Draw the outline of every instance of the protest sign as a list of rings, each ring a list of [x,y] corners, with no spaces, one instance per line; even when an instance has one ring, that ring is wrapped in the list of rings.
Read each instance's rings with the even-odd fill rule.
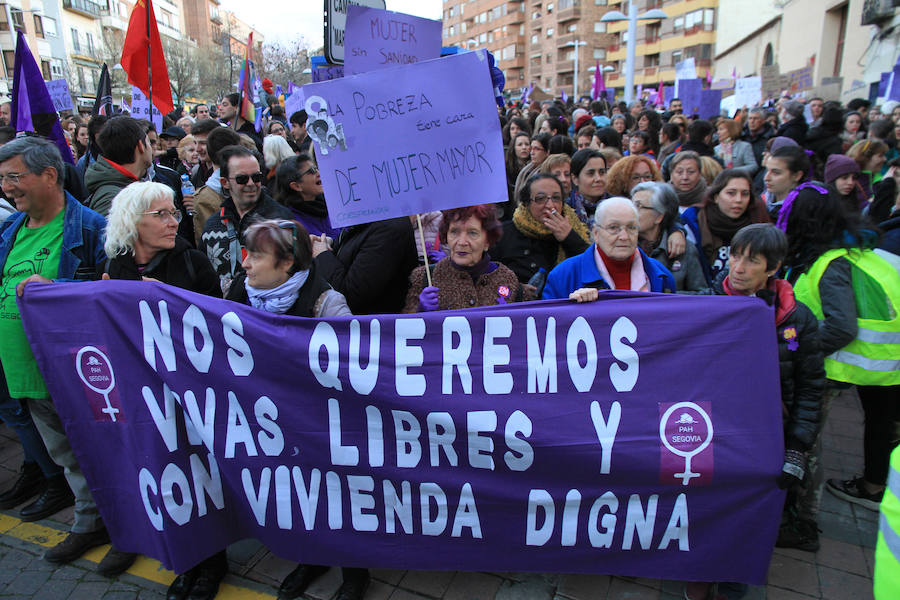
[[[344,65],[335,65],[326,63],[324,66],[318,66],[312,69],[311,77],[313,82],[329,81],[341,78],[344,76]]]
[[[730,116],[734,115],[737,109],[734,95],[730,95],[721,99],[720,104],[720,113],[723,112]]]
[[[900,100],[900,67],[895,66],[889,76],[886,86],[886,100]]]
[[[779,65],[775,64],[761,67],[760,71],[761,75],[761,86],[764,99],[777,97],[786,86],[786,78],[780,74],[780,70]]]
[[[508,200],[502,142],[493,90],[485,53],[476,51],[409,65],[403,69],[380,70],[304,87],[309,134],[314,141],[331,224],[338,227],[449,208]]]
[[[348,6],[358,5],[385,9],[385,0],[325,0],[325,27],[324,52],[325,56],[330,63],[342,65],[345,57],[345,30]]]
[[[888,72],[880,74],[880,79],[878,89],[878,97],[886,97],[889,88],[888,86],[892,73]]]
[[[703,80],[698,78],[693,79],[676,80],[676,96],[682,100],[683,112],[686,115],[692,115],[697,114],[699,110]]]
[[[813,80],[813,64],[808,66],[788,72],[786,75],[788,82],[787,88],[790,94],[795,94],[800,91],[812,89],[814,85]]]
[[[131,115],[135,118],[140,118],[148,120],[154,123],[158,132],[162,132],[162,114],[154,105],[153,107],[148,99],[138,87],[132,85],[132,92]]]
[[[253,537],[281,557],[306,563],[394,569],[593,572],[670,579],[764,583],[785,497],[776,485],[784,453],[776,342],[772,309],[759,299],[606,292],[593,304],[551,301],[407,315],[310,319],[281,316],[154,282],[34,283],[19,304],[25,329],[63,424],[116,548],[149,555],[180,572],[236,540]],[[697,366],[729,377],[698,377]]]
[[[675,95],[676,90],[675,86],[664,86],[664,95],[665,101],[667,105],[673,100],[671,99],[678,98]]]
[[[695,79],[697,76],[696,72],[695,59],[692,57],[676,63],[676,81],[680,79]]]
[[[288,89],[288,94],[285,99],[285,113],[288,118],[296,112],[305,109],[305,95],[301,86],[298,86],[292,82],[289,82]]]
[[[720,116],[720,108],[722,97],[722,90],[701,90],[700,95],[700,99],[698,109],[698,114],[701,119],[708,119]]]
[[[712,82],[709,88],[715,90],[720,90],[725,91],[734,89],[735,85],[735,79],[725,78],[727,79],[719,79]]]
[[[735,102],[738,107],[752,107],[758,105],[762,98],[762,82],[761,77],[757,76],[738,78],[735,83]]]
[[[345,52],[344,69],[346,74],[350,75],[439,58],[441,54],[441,22],[396,12],[351,5],[348,9],[345,33]]]
[[[46,82],[46,86],[54,106],[57,111],[74,110],[74,107],[71,95],[70,95],[67,80],[52,80]]]

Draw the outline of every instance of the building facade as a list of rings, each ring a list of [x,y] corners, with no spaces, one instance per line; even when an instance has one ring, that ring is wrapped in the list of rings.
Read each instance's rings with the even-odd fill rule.
[[[897,35],[883,35],[880,31],[891,33],[890,23],[898,9],[889,8],[867,24],[863,13],[867,7],[880,5],[877,0],[763,0],[720,0],[722,15],[716,47],[717,76],[722,76],[734,69],[742,76],[760,75],[763,66],[778,65],[781,74],[811,65],[815,89],[829,82],[838,82],[840,97],[831,98],[846,102],[854,97],[869,97],[869,85],[878,82],[880,71],[891,71],[897,58]],[[893,44],[884,38],[895,38]]]
[[[639,16],[650,9],[661,9],[668,15],[667,19],[638,22],[636,38],[635,86],[656,87],[661,81],[670,86],[675,80],[676,64],[693,57],[696,68],[696,77],[706,77],[706,73],[714,71],[714,52],[720,0],[632,0],[637,7]],[[624,88],[628,33],[628,23],[623,21],[608,23],[608,32],[616,37],[607,54],[608,63],[613,69],[606,79],[608,87]],[[628,15],[628,0],[609,0],[610,6]]]

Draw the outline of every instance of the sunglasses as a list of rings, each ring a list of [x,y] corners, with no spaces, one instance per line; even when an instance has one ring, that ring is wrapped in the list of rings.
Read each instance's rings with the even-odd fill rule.
[[[301,172],[299,177],[301,178],[308,174],[316,174],[319,172],[316,166],[314,166],[314,165],[309,168],[303,172],[302,173]]]
[[[249,175],[245,174],[237,175],[233,177],[234,181],[240,185],[246,185],[251,178],[254,183],[258,183],[263,179],[263,175],[260,171]]]

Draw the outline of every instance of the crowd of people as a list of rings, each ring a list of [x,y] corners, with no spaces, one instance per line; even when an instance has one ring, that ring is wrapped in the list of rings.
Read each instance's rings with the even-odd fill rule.
[[[0,509],[17,508],[22,521],[40,520],[74,504],[75,521],[67,538],[44,554],[51,563],[68,563],[110,539],[25,338],[16,303],[32,282],[120,279],[155,281],[274,313],[312,318],[459,309],[544,299],[592,302],[609,289],[662,293],[751,296],[774,307],[772,330],[778,345],[785,440],[784,467],[775,484],[789,491],[776,545],[813,552],[819,549],[817,515],[822,489],[868,509],[878,510],[900,424],[900,364],[896,352],[900,329],[900,105],[785,100],[710,121],[683,114],[680,100],[673,99],[664,112],[639,102],[611,104],[605,101],[511,103],[498,111],[506,157],[507,202],[454,209],[340,228],[332,226],[304,110],[287,116],[276,103],[260,133],[238,116],[239,94],[227,94],[217,106],[200,105],[166,115],[161,132],[150,122],[125,115],[62,119],[76,165],[67,164],[53,143],[0,126],[0,338],[0,417],[20,438],[25,456],[17,481],[0,495]],[[865,473],[843,480],[822,481],[821,434],[831,399],[854,384],[865,414]],[[229,567],[224,549],[174,579],[167,596],[171,600],[214,598]],[[299,565],[281,584],[279,598],[298,598],[328,566]],[[345,568],[339,600],[362,599],[369,581],[367,569]],[[112,547],[97,568],[112,577],[128,570],[136,555]],[[711,597],[714,582],[688,582],[684,593],[689,600]]]

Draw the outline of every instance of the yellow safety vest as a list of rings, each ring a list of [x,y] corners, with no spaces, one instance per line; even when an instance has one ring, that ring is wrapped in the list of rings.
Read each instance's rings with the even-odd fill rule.
[[[874,584],[874,595],[877,600],[895,600],[900,598],[900,446],[891,453],[891,465],[886,489],[880,507],[880,524],[875,553]]]
[[[851,343],[825,358],[826,375],[831,380],[860,385],[879,386],[900,385],[900,288],[900,275],[892,265],[871,250],[857,250],[837,249],[826,252],[815,262],[810,270],[799,278],[794,286],[795,298],[809,307],[819,321],[824,320],[819,289],[819,282],[827,267],[834,260],[842,256],[868,277],[867,284],[870,290],[874,288],[874,299],[856,297],[858,312],[858,335]]]

